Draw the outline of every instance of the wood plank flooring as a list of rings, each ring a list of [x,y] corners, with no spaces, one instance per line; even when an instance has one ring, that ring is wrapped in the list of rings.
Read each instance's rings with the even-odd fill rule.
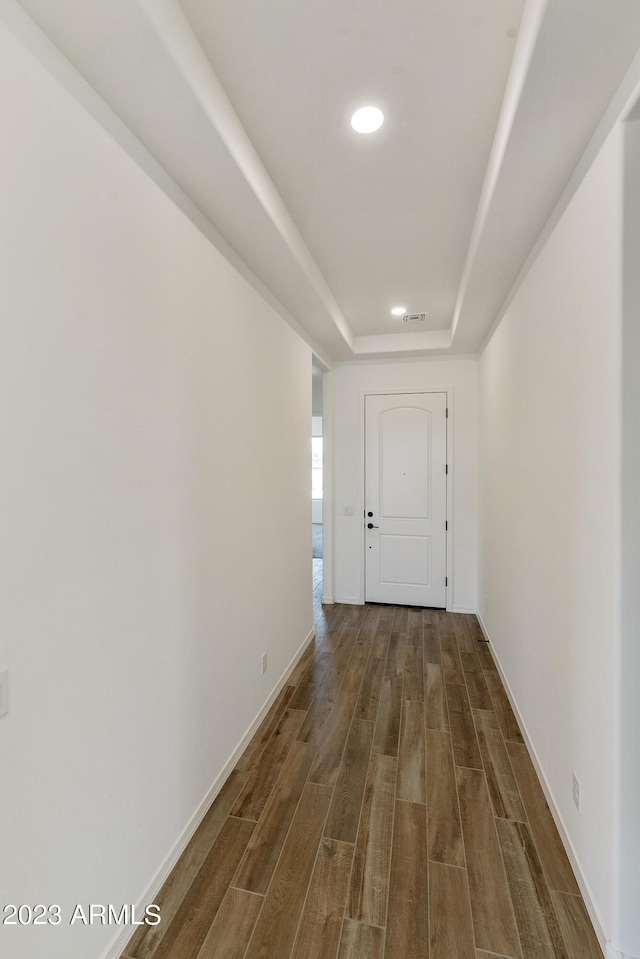
[[[475,617],[438,611],[379,606],[322,606],[316,590],[316,640],[284,687],[157,898],[162,920],[158,926],[138,928],[124,951],[123,959],[499,959],[601,959],[602,954],[518,726]]]

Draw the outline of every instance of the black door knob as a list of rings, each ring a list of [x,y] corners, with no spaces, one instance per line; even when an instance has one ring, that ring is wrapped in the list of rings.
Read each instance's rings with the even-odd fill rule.
[[[371,518],[372,516],[373,518],[373,513],[372,511],[368,511],[367,516]]]
[[[369,529],[378,528],[380,527],[376,526],[370,522],[367,525],[368,530]]]

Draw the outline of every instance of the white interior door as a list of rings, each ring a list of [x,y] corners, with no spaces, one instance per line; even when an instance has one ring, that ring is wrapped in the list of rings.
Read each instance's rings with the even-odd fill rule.
[[[446,393],[407,393],[366,396],[365,405],[365,601],[445,608],[446,604],[446,474],[447,466]]]

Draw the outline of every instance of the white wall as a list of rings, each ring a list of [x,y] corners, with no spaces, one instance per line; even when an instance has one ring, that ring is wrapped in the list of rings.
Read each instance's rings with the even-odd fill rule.
[[[11,713],[0,721],[1,819],[0,903],[61,903],[66,919],[73,903],[133,903],[143,893],[311,629],[309,426],[311,414],[311,352],[113,141],[0,25],[1,126],[2,130],[0,336],[2,512],[0,666],[9,665]],[[0,952],[15,959],[39,956],[89,959],[103,954],[114,928],[68,926],[0,927]],[[260,677],[261,651],[269,652],[269,671]]]
[[[480,611],[606,934],[616,937],[613,915],[614,834],[618,739],[616,717],[619,646],[621,360],[622,139],[619,128],[612,134],[537,259],[480,360],[480,570]],[[582,813],[572,803],[572,771],[581,782]]]
[[[619,866],[614,894],[614,928],[617,932],[616,941],[627,955],[640,955],[640,751],[637,743],[640,726],[640,697],[638,693],[640,674],[640,328],[640,121],[625,124],[624,229],[622,359],[623,366],[622,449],[621,552],[621,633],[619,703],[619,726],[620,734],[617,849]]]
[[[451,390],[450,414],[453,433],[453,454],[449,458],[453,487],[453,565],[452,608],[471,611],[476,610],[476,428],[477,422],[476,361],[464,357],[439,360],[343,365],[332,372],[333,490],[334,515],[333,594],[337,602],[363,602],[363,510],[362,435],[364,394],[368,392],[389,391]],[[354,515],[350,518],[343,515],[344,506],[354,506]]]

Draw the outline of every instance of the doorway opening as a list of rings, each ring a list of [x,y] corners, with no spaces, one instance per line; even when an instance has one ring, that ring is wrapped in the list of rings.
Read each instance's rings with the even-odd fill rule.
[[[312,552],[314,613],[321,611],[321,605],[323,589],[323,532],[324,510],[323,496],[324,486],[323,477],[324,471],[323,430],[323,388],[322,371],[314,365],[312,369],[312,411],[311,466],[312,518]]]

